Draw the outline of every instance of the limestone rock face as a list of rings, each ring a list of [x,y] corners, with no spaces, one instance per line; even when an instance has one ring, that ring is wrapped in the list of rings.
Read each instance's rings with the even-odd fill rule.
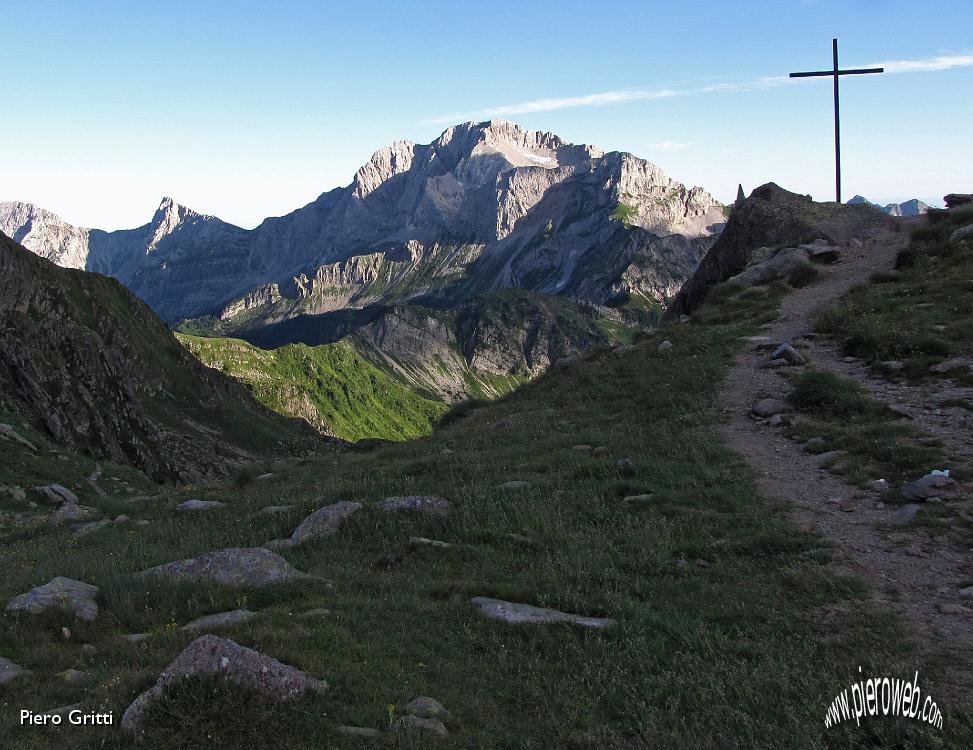
[[[163,697],[170,686],[185,679],[210,677],[221,678],[254,691],[272,701],[288,701],[300,698],[309,693],[323,693],[329,688],[326,682],[251,649],[243,647],[230,640],[209,635],[195,639],[161,674],[155,685],[138,697],[126,710],[121,719],[121,728],[126,731],[137,732],[143,729],[146,712],[151,705]]]
[[[702,188],[685,186],[668,178],[658,167],[632,155],[567,143],[553,133],[526,130],[509,122],[496,120],[452,126],[430,145],[399,141],[377,151],[346,187],[326,192],[312,203],[285,216],[267,219],[251,232],[192,211],[165,197],[149,223],[135,229],[110,232],[74,227],[33,205],[18,203],[0,204],[0,229],[54,262],[116,276],[168,322],[204,315],[269,322],[349,307],[395,303],[425,295],[456,304],[486,290],[516,287],[600,303],[629,294],[659,299],[676,291],[705,252],[724,221],[721,205]],[[612,218],[620,206],[625,207],[625,221]]]
[[[261,548],[230,548],[204,554],[198,557],[168,563],[143,571],[139,575],[149,577],[162,577],[176,582],[214,584],[235,588],[259,587],[271,584],[291,582],[308,578],[307,574],[298,571],[277,554],[269,550]]]
[[[99,591],[97,586],[64,577],[56,577],[48,583],[33,589],[10,600],[6,607],[7,612],[14,613],[22,612],[30,614],[39,614],[50,609],[60,609],[70,612],[80,619],[88,621],[96,620],[98,613],[98,606],[95,599]]]

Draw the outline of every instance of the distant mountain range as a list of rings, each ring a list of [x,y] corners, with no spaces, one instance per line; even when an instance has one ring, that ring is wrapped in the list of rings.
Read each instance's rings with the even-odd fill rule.
[[[606,305],[634,296],[658,302],[676,292],[711,244],[724,220],[722,205],[700,187],[689,188],[666,177],[657,167],[633,155],[566,143],[551,133],[526,131],[505,121],[453,126],[428,146],[402,140],[376,152],[347,187],[332,190],[287,216],[267,219],[251,232],[164,199],[149,224],[135,229],[109,232],[73,227],[46,210],[24,203],[0,203],[0,230],[36,253],[61,265],[100,272],[118,278],[170,323],[207,314],[227,321],[245,315],[250,327],[299,315],[422,299],[453,306],[491,289],[514,287],[567,296],[575,300]]]
[[[923,202],[917,199],[913,199],[900,203],[890,203],[884,206],[872,202],[860,195],[856,195],[845,203],[848,205],[859,205],[864,204],[873,206],[880,209],[889,215],[899,217],[908,217],[921,215],[927,213],[930,207]]]

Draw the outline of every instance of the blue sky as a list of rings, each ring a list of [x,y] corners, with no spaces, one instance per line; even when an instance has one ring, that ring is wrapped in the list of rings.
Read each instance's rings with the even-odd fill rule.
[[[0,2],[4,29],[3,113],[0,117],[0,200],[30,200],[79,225],[113,229],[146,223],[162,195],[246,227],[305,204],[327,189],[346,184],[374,150],[400,138],[429,143],[451,122],[497,116],[609,150],[623,150],[651,160],[673,177],[732,201],[739,181],[748,190],[769,180],[820,199],[833,198],[832,114],[830,80],[783,81],[789,71],[829,68],[831,37],[839,36],[843,67],[896,62],[886,74],[842,79],[844,198],[859,192],[881,202],[917,197],[936,204],[945,192],[973,190],[973,150],[968,146],[973,110],[973,2],[925,4],[895,0],[735,2],[496,1],[222,2]]]

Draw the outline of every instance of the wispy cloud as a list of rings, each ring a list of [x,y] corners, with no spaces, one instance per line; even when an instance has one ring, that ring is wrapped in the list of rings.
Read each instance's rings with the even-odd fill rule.
[[[942,55],[923,59],[888,61],[876,64],[885,68],[885,73],[932,72],[953,69],[953,68],[973,66],[973,55]]]
[[[691,142],[683,142],[668,140],[661,141],[649,144],[649,150],[662,153],[670,153],[680,151],[685,149],[692,145]]]
[[[471,120],[475,121],[573,108],[606,106],[613,104],[717,93],[737,93],[771,89],[786,84],[790,79],[786,76],[765,76],[754,80],[718,83],[700,87],[610,90],[586,95],[542,98],[511,104],[498,106],[474,112],[456,113],[438,116],[427,121],[432,124],[447,124]],[[941,55],[922,59],[889,61],[873,64],[882,67],[889,73],[930,72],[973,66],[973,55]]]

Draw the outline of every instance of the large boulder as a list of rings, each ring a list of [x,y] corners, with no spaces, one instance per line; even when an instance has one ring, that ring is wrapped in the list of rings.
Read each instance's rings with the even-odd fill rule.
[[[48,583],[16,596],[7,603],[6,611],[12,613],[22,612],[34,615],[54,609],[68,611],[81,620],[92,621],[97,618],[98,610],[96,599],[99,590],[97,586],[64,577],[56,577]]]
[[[923,502],[932,498],[951,499],[961,495],[960,489],[955,480],[945,474],[937,473],[932,473],[904,485],[900,490],[900,494],[904,499],[914,502]]]
[[[196,558],[180,560],[157,566],[139,573],[139,577],[158,577],[181,583],[209,583],[235,588],[249,588],[309,579],[309,575],[294,568],[278,554],[264,548],[230,548],[207,553]]]
[[[273,701],[288,701],[300,698],[309,693],[324,693],[329,687],[324,680],[312,677],[295,668],[227,639],[206,635],[195,640],[160,674],[155,685],[138,697],[125,711],[121,720],[122,730],[136,732],[143,730],[146,711],[154,703],[163,698],[171,685],[192,678],[221,678],[240,686],[254,691]]]

